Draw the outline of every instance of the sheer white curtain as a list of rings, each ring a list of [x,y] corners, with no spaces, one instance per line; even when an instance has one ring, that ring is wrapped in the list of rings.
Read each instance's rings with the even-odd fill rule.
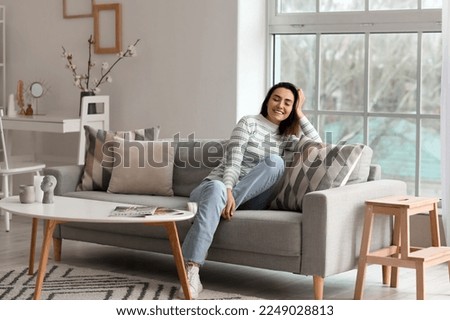
[[[443,41],[443,56],[441,96],[441,159],[442,181],[442,212],[446,233],[447,246],[450,245],[450,164],[450,71],[450,32],[449,28],[450,24],[450,6],[448,1],[443,1],[442,15],[443,15],[442,35]]]

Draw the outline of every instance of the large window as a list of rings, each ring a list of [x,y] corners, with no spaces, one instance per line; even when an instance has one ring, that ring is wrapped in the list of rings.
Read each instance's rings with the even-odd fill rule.
[[[290,81],[303,88],[307,96],[305,111],[324,138],[333,143],[340,141],[366,143],[374,150],[373,162],[381,165],[383,178],[400,179],[408,183],[408,193],[425,196],[440,196],[440,80],[442,60],[441,39],[441,14],[442,0],[277,0],[269,0],[269,30],[271,38],[271,82]]]

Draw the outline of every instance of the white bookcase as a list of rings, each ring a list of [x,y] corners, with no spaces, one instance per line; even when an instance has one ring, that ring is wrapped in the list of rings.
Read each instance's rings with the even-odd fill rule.
[[[0,9],[0,107],[6,111],[6,71],[6,67],[5,56],[6,58],[5,49],[5,6],[1,4]]]

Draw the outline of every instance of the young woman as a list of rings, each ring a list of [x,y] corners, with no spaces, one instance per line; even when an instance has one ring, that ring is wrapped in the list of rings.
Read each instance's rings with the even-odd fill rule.
[[[316,141],[322,141],[315,129],[304,115],[302,109],[305,99],[302,90],[289,83],[283,82],[275,85],[268,92],[261,108],[260,114],[243,117],[234,128],[221,163],[193,190],[190,196],[190,201],[198,203],[198,210],[193,223],[183,243],[183,254],[186,261],[188,278],[191,294],[195,300],[203,289],[199,275],[199,267],[204,264],[206,256],[221,218],[231,220],[237,208],[255,209],[266,209],[272,199],[273,187],[282,176],[284,171],[284,162],[281,156],[284,150],[292,147],[302,134]],[[184,296],[180,289],[179,296]]]

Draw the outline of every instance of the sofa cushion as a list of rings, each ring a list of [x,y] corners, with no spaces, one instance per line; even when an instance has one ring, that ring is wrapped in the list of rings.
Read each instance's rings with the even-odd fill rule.
[[[237,210],[231,221],[221,220],[212,244],[212,248],[265,254],[271,255],[275,252],[281,256],[300,256],[301,234],[302,213],[287,211],[255,210]],[[64,194],[64,196],[105,201],[121,202],[131,204],[152,205],[178,209],[185,209],[189,200],[185,197],[176,196],[172,197],[159,196],[114,194],[97,191],[78,191]],[[143,225],[129,224],[120,224],[80,223],[73,222],[60,225],[62,229],[75,227],[78,231],[73,231],[78,233],[82,230],[94,230],[99,232],[98,237],[104,236],[108,233],[113,233],[115,238],[120,238],[120,235],[128,235],[141,238],[162,239],[167,239],[167,231],[163,228],[152,228]],[[176,223],[181,242],[184,239],[193,221],[189,220]],[[276,235],[277,241],[273,241],[273,237],[267,237],[268,234]],[[141,241],[144,244],[153,241]]]
[[[271,257],[275,252],[278,256],[299,257],[301,248],[301,229],[302,215],[297,212],[285,211],[281,212],[266,210],[238,210],[231,221],[221,220],[210,249],[225,249],[231,257],[233,252],[246,252],[250,254],[264,254]],[[165,243],[161,244],[158,240],[168,240],[167,232],[164,228],[147,226],[143,224],[115,224],[71,222],[60,225],[61,231],[66,239],[78,239],[81,233],[85,236],[91,233],[93,242],[109,244],[113,241],[118,241],[117,245],[127,247],[132,239],[138,243],[133,243],[145,250],[158,243],[158,249],[152,247],[152,250],[162,250],[161,246],[169,253],[170,246]],[[149,204],[153,203],[176,208],[188,201],[186,197],[171,197],[130,195],[131,203]],[[191,220],[177,222],[177,227],[180,240],[182,242],[192,224]],[[102,192],[89,192],[90,196],[94,193],[101,197],[115,195]],[[266,234],[276,235],[277,241],[273,241],[274,238]],[[69,195],[78,196],[80,192],[74,192]],[[151,200],[146,202],[140,202],[145,199]],[[113,201],[118,201],[114,197]]]
[[[115,137],[113,142],[110,145],[114,155],[114,161],[109,186],[107,191],[111,193],[154,195],[173,196],[172,181],[173,176],[174,148],[172,143],[168,141],[128,141]]]
[[[190,139],[188,140],[176,140],[176,151],[174,164],[173,181],[173,186],[174,194],[178,196],[184,196],[189,197],[191,192],[211,171],[215,167],[220,163],[226,146],[227,140],[214,140]]]
[[[86,149],[84,169],[77,190],[82,191],[97,190],[106,191],[108,187],[111,175],[112,166],[105,166],[104,161],[105,157],[111,157],[111,154],[103,148],[105,142],[112,141],[115,136],[120,137],[126,140],[142,140],[147,141],[156,140],[159,135],[159,127],[140,129],[129,131],[117,131],[115,132],[95,129],[89,126],[84,126],[86,137]],[[113,163],[107,162],[111,165]]]
[[[291,161],[286,163],[286,169],[283,177],[280,182],[279,190],[277,195],[270,205],[271,209],[292,210],[301,212],[303,199],[304,195],[309,192],[337,187],[345,185],[359,160],[365,145],[360,144],[346,145],[328,145],[304,139],[300,141],[298,148],[294,153]]]
[[[269,255],[275,253],[280,256],[300,256],[300,252],[302,235],[301,237],[302,214],[290,211],[254,210],[237,210],[231,221],[222,220],[214,236],[212,248],[261,253]],[[268,235],[276,235],[276,242],[273,237]]]

